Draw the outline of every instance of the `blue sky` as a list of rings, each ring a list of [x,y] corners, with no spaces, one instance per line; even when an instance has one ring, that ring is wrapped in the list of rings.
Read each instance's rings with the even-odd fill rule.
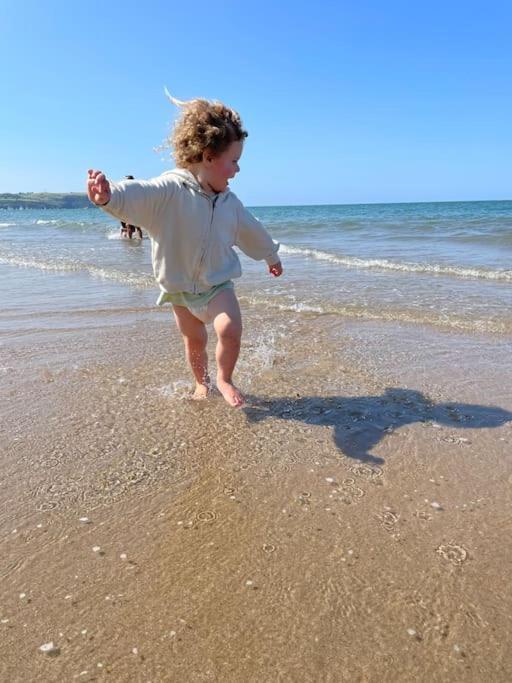
[[[166,138],[176,112],[163,95],[164,84],[180,100],[199,96],[222,100],[239,111],[249,132],[240,172],[232,188],[249,205],[304,204],[490,199],[512,198],[512,88],[511,5],[504,2],[356,2],[203,2],[132,2],[88,3],[65,0],[1,0],[0,5],[0,67],[2,102],[0,109],[0,192],[37,191],[82,191],[87,167],[101,168],[113,179],[126,174],[149,178],[173,166],[170,157],[153,151]]]

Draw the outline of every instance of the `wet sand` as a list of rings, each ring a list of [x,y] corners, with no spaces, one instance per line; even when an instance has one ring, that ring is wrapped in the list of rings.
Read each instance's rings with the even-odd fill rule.
[[[419,327],[348,322],[333,316],[274,314],[253,308],[245,311],[246,332],[237,381],[249,396],[245,410],[231,410],[219,397],[196,403],[186,399],[189,385],[178,334],[164,313],[142,315],[134,322],[100,330],[45,331],[4,344],[5,359],[1,386],[0,603],[0,679],[8,681],[116,680],[121,681],[509,681],[512,677],[512,596],[509,587],[512,411],[508,342],[496,338],[446,334]],[[52,641],[54,653],[43,653],[39,647]]]

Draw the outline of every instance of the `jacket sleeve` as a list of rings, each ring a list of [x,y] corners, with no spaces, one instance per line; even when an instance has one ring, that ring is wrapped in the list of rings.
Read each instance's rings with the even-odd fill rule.
[[[167,202],[171,200],[176,188],[175,184],[160,176],[150,180],[124,180],[118,183],[109,181],[112,195],[109,203],[101,207],[104,211],[126,223],[145,228],[151,237],[158,237],[163,225],[162,216]]]
[[[238,211],[238,224],[235,243],[244,253],[255,260],[265,260],[269,266],[276,264],[280,261],[278,254],[280,244],[273,241],[269,234],[258,220],[239,202]]]

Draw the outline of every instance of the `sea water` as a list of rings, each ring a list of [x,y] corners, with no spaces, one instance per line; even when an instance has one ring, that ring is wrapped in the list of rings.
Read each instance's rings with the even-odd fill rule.
[[[268,309],[296,311],[298,315],[327,314],[361,320],[388,321],[504,336],[512,333],[512,201],[468,202],[313,206],[256,207],[251,210],[279,243],[285,274],[277,280],[268,274],[265,262],[255,262],[240,253],[244,275],[235,285],[243,306],[264,306]],[[152,274],[150,240],[120,239],[118,222],[95,207],[70,210],[0,210],[0,284],[3,295],[0,316],[0,333],[10,338],[65,328],[112,325],[145,311],[156,310],[157,288]]]

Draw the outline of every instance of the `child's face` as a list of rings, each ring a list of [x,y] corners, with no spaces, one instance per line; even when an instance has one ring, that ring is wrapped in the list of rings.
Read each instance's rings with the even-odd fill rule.
[[[204,165],[207,175],[206,179],[211,188],[217,192],[223,192],[228,186],[228,181],[232,178],[239,172],[240,168],[238,163],[243,151],[243,145],[242,141],[233,141],[230,145],[223,153],[216,157],[205,155]]]

